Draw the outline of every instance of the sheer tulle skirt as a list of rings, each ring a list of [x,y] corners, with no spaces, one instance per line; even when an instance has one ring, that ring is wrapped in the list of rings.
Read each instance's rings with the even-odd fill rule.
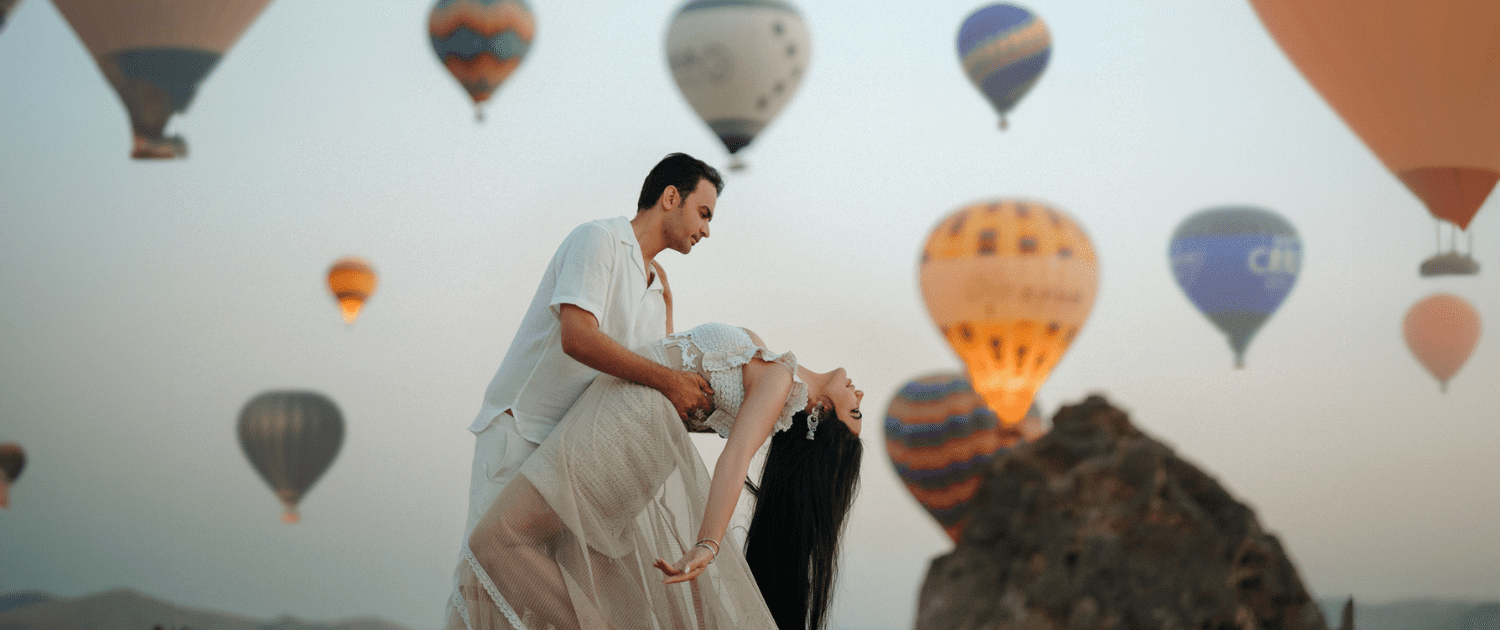
[[[651,565],[659,557],[674,563],[694,545],[708,495],[710,476],[672,405],[655,390],[605,375],[599,377],[484,514],[463,549],[447,626],[450,630],[565,629],[744,628],[774,630],[774,624],[747,565],[738,542],[727,536],[714,563],[695,581],[662,585],[663,574]],[[653,359],[671,366],[665,355],[675,353],[653,347]]]

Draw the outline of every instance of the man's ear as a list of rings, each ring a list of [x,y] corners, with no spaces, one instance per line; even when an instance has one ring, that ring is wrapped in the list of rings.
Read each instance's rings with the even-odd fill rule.
[[[658,200],[665,210],[670,210],[676,208],[680,202],[680,193],[674,185],[668,185],[663,190],[662,194]]]

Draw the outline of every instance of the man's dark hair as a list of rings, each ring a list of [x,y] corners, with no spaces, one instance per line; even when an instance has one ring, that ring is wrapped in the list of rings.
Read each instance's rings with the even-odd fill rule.
[[[704,162],[684,153],[672,153],[663,158],[650,172],[644,182],[638,202],[638,211],[646,210],[655,204],[667,186],[674,186],[683,198],[694,192],[701,180],[707,180],[715,186],[717,193],[722,193],[724,182],[718,171]]]

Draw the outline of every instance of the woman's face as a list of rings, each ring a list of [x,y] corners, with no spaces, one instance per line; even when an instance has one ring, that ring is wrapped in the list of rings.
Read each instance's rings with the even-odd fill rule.
[[[827,374],[828,378],[825,386],[820,394],[820,400],[826,405],[832,407],[839,418],[845,421],[851,431],[856,435],[860,433],[862,422],[862,413],[859,408],[864,392],[857,390],[843,368],[837,368]]]

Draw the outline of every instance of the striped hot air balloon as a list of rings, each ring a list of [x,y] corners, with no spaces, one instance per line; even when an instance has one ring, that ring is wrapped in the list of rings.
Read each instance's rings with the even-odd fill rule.
[[[969,502],[978,490],[986,466],[998,452],[1026,439],[1020,427],[1002,427],[995,415],[972,388],[966,375],[960,372],[946,372],[923,376],[908,382],[893,398],[886,413],[885,426],[887,452],[896,471],[908,489],[956,543],[968,521]],[[1027,419],[1031,425],[1040,425],[1040,414],[1033,404]]]
[[[171,115],[185,112],[205,78],[271,0],[53,0],[83,42],[126,106],[134,136],[131,157],[139,159],[185,157],[187,143],[179,136],[166,137],[165,128]]]
[[[341,414],[333,402],[321,394],[305,391],[269,391],[252,398],[241,411],[238,427],[240,445],[247,458],[284,506],[283,522],[295,523],[300,520],[297,505],[309,489],[327,470],[340,449],[344,435],[344,424]]]
[[[1440,383],[1440,391],[1447,392],[1447,384],[1465,363],[1477,344],[1480,334],[1480,320],[1478,312],[1466,301],[1452,294],[1439,293],[1420,300],[1409,310],[1403,325],[1405,339],[1413,355]]]
[[[367,260],[357,257],[345,257],[335,262],[328,271],[327,280],[329,288],[338,302],[342,316],[346,324],[352,325],[358,317],[364,303],[374,291],[377,285],[378,277]]]
[[[1031,11],[1016,5],[1002,3],[984,6],[970,14],[961,25],[957,38],[957,53],[965,72],[975,86],[992,105],[1000,117],[1000,129],[1007,128],[1006,115],[1035,84],[1050,61],[1051,39],[1045,23]]]
[[[811,42],[809,33],[797,9],[783,0],[689,0],[675,13],[666,36],[666,55],[675,83],[694,110],[719,138],[731,155],[730,169],[739,170],[745,165],[738,155],[776,117],[799,87],[810,59]]]
[[[1178,284],[1197,308],[1227,336],[1237,368],[1244,368],[1244,355],[1251,339],[1283,302],[1295,283],[1301,267],[1302,251],[1301,241],[1291,223],[1276,213],[1261,208],[1245,206],[1223,206],[1203,210],[1188,217],[1176,229],[1169,247],[1169,259]]]
[[[935,324],[965,364],[973,386],[1006,427],[1021,423],[1035,393],[1076,337],[1089,313],[1097,290],[1097,264],[1093,246],[1081,228],[1064,212],[1034,201],[996,200],[971,204],[947,216],[936,226],[925,244],[920,265],[921,293]]]
[[[17,481],[26,463],[26,457],[24,451],[18,444],[12,443],[0,444],[0,508],[9,508],[8,495],[10,486]]]
[[[517,68],[531,47],[535,32],[535,20],[529,5],[523,0],[438,0],[430,11],[428,27],[432,45],[437,57],[468,93],[474,104],[477,119],[483,120],[482,105]]]

